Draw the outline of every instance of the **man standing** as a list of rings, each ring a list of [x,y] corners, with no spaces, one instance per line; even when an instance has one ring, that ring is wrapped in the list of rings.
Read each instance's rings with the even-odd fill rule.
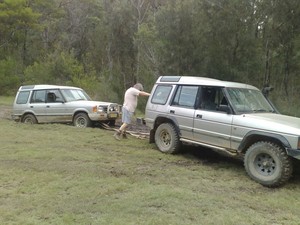
[[[126,138],[126,132],[127,126],[131,123],[131,119],[134,113],[137,106],[138,100],[138,96],[150,96],[150,93],[148,93],[143,91],[143,87],[141,83],[137,83],[132,87],[131,87],[125,92],[124,101],[122,109],[122,124],[118,131],[114,134],[114,137],[118,140],[120,140],[121,136],[121,135]]]

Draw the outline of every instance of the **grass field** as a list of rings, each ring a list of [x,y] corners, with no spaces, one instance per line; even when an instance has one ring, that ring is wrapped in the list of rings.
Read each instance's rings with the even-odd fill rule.
[[[176,155],[163,154],[156,150],[156,146],[151,144],[146,140],[137,139],[131,136],[127,140],[117,141],[112,137],[113,132],[97,128],[80,129],[67,125],[50,124],[42,125],[28,125],[17,123],[7,119],[0,119],[0,224],[97,224],[134,225],[145,224],[149,225],[216,224],[230,225],[234,224],[241,225],[251,224],[256,225],[298,225],[300,220],[299,208],[300,196],[300,171],[298,162],[294,176],[285,186],[275,189],[266,188],[252,181],[246,174],[242,162],[222,156],[205,149],[185,147],[183,153]]]

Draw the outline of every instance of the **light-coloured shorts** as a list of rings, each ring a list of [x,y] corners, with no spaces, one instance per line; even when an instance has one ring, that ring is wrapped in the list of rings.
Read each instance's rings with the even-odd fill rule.
[[[130,124],[131,123],[131,119],[133,115],[133,112],[128,111],[127,109],[123,107],[122,110],[122,123]]]

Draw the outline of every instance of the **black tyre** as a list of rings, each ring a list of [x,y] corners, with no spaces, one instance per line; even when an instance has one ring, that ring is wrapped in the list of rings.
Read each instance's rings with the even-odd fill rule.
[[[180,148],[180,142],[178,133],[176,130],[176,129],[173,124],[169,123],[164,123],[160,125],[159,126],[155,132],[155,142],[159,150],[164,153],[169,153],[173,154],[178,152]]]
[[[92,126],[92,122],[86,113],[77,113],[79,114],[75,115],[73,122],[73,125],[77,127],[83,128],[90,127]]]
[[[24,115],[23,119],[22,117],[22,122],[26,124],[37,124],[38,122],[35,116],[31,114],[26,114],[28,115]]]
[[[293,166],[291,158],[287,155],[285,150],[281,147],[275,143],[267,142],[261,141],[263,142],[258,142],[249,147],[245,155],[244,161],[244,165],[246,170],[248,174],[251,178],[264,186],[271,187],[275,187],[280,186],[287,182],[291,176],[293,171]]]

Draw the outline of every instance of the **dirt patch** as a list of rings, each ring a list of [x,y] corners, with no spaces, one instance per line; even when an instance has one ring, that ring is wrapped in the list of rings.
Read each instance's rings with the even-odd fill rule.
[[[11,119],[12,107],[8,106],[0,105],[0,119]]]
[[[133,118],[131,124],[129,125],[127,130],[130,131],[132,131],[142,133],[148,133],[146,134],[150,133],[150,128],[145,125],[142,120],[143,119],[137,118]],[[121,126],[121,120],[117,120],[116,123],[116,128]]]

